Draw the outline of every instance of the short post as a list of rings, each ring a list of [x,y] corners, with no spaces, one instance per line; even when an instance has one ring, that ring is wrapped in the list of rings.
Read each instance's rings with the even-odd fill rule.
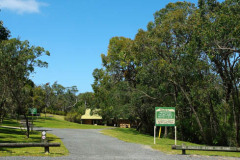
[[[160,125],[159,133],[159,137],[158,137],[160,140],[161,132],[161,127]]]
[[[32,113],[32,126],[33,124],[33,111]],[[33,129],[32,130],[33,132]]]
[[[182,149],[182,155],[186,155],[186,150],[184,149]]]
[[[30,123],[31,131],[33,131],[33,123],[34,122]]]
[[[45,146],[44,149],[45,147],[45,153],[49,153],[49,146]]]
[[[42,131],[42,134],[41,139],[42,143],[46,143],[47,142],[46,137],[46,131]],[[45,147],[45,149],[46,149],[46,148]]]
[[[186,155],[186,149],[185,151],[186,147],[185,144],[182,144],[182,155]]]

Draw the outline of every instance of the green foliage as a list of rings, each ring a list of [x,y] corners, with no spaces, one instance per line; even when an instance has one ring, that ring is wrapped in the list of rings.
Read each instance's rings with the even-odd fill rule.
[[[72,122],[79,123],[81,123],[81,117],[82,115],[76,112],[68,112],[66,116],[65,115],[65,120]]]
[[[35,87],[33,93],[34,93],[33,102],[35,107],[39,109],[39,112],[44,112],[45,114],[45,110],[46,108],[46,112],[54,114],[62,115],[66,115],[69,111],[73,110],[78,107],[78,103],[79,99],[76,95],[77,91],[78,91],[76,86],[69,87],[65,87],[61,85],[56,82],[53,82],[55,83],[51,85],[48,83],[44,85]]]
[[[49,56],[51,54],[43,48],[38,46],[34,46],[30,45],[29,41],[21,41],[15,38],[9,39],[10,35],[10,31],[9,31],[3,26],[3,22],[1,20],[0,27],[0,87],[0,117],[2,122],[7,113],[12,115],[19,114],[24,115],[27,125],[27,135],[29,138],[29,133],[28,118],[27,116],[28,112],[28,108],[32,107],[36,99],[33,99],[33,93],[34,83],[30,80],[30,76],[34,71],[35,67],[47,67],[47,63],[41,60],[40,57],[45,54]]]
[[[140,120],[138,130],[153,134],[154,116],[154,108],[157,106],[168,106],[175,107],[177,112],[176,116],[177,124],[179,131],[179,138],[183,140],[214,145],[228,145],[232,146],[240,144],[240,129],[239,66],[239,47],[240,6],[238,1],[232,0],[227,0],[221,3],[210,0],[199,0],[199,9],[195,5],[187,2],[182,2],[170,3],[164,8],[154,14],[154,21],[149,23],[146,31],[140,29],[133,40],[123,37],[113,37],[109,43],[107,55],[102,54],[102,61],[104,68],[100,69],[95,69],[93,73],[94,80],[93,88],[97,106],[102,110],[101,114],[104,119],[119,118],[126,116],[126,118],[135,117],[134,120]],[[170,128],[168,135],[173,135]]]
[[[3,26],[3,22],[1,20],[0,22],[0,41],[5,40],[7,40],[10,36],[10,32],[7,28]]]

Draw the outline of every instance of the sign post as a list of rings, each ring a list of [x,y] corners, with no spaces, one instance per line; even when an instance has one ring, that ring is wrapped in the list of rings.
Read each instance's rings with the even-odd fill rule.
[[[33,115],[36,114],[37,114],[37,108],[29,108],[29,112],[31,113],[32,117],[32,122],[31,129],[33,132]]]
[[[156,126],[154,126],[154,144],[156,144],[155,138],[156,134]]]
[[[175,126],[175,146],[176,144],[176,134],[175,117],[175,107],[155,107],[155,118],[154,135],[154,145],[155,143],[155,138],[156,126]]]
[[[175,145],[177,145],[177,127],[175,125]]]

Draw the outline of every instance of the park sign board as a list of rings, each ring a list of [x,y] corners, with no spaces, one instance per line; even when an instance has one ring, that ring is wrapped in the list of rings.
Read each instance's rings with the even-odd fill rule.
[[[30,113],[33,114],[37,114],[37,108],[29,108]]]
[[[175,107],[155,107],[155,126],[175,126]]]

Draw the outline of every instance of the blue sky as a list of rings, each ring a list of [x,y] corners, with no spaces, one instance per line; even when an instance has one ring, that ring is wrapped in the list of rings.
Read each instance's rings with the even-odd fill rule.
[[[174,0],[0,0],[0,9],[1,7],[0,18],[4,24],[11,32],[12,37],[18,37],[22,40],[29,40],[32,45],[43,47],[51,53],[50,57],[45,56],[41,58],[49,63],[48,68],[40,68],[36,69],[36,73],[31,77],[36,84],[39,85],[49,82],[52,84],[56,81],[60,84],[66,87],[77,86],[80,93],[92,91],[91,85],[94,80],[92,75],[93,69],[102,67],[100,53],[107,53],[108,44],[110,39],[115,36],[123,36],[133,39],[139,29],[146,29],[148,22],[152,21],[154,13],[164,7],[168,2],[177,2]],[[197,0],[192,0],[189,2],[197,3]]]

